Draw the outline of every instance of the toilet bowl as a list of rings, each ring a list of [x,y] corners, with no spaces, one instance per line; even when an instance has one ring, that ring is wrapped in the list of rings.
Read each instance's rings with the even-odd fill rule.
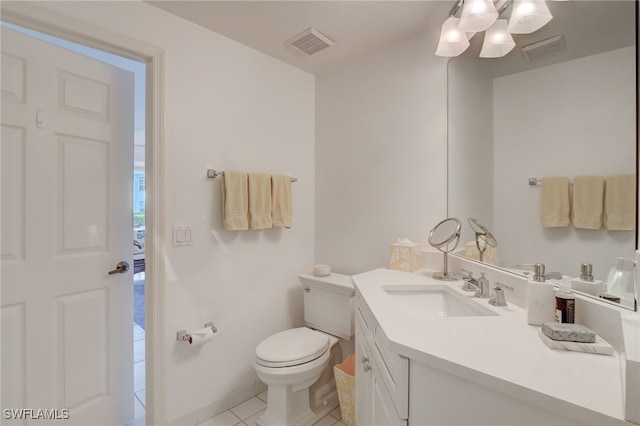
[[[259,426],[276,425],[301,425],[308,424],[314,419],[315,414],[311,407],[309,393],[310,386],[315,383],[326,370],[331,356],[331,347],[337,343],[338,339],[321,332],[302,327],[278,333],[264,340],[257,348],[254,366],[257,375],[268,387],[267,409],[258,422]]]
[[[257,421],[258,426],[297,426],[310,425],[337,406],[338,401],[332,367],[343,361],[339,338],[350,339],[353,334],[353,301],[354,291],[350,277],[338,274],[332,274],[322,278],[303,275],[299,277],[305,288],[305,321],[309,327],[300,327],[279,332],[263,340],[257,347],[254,368],[259,379],[268,386],[267,410]]]

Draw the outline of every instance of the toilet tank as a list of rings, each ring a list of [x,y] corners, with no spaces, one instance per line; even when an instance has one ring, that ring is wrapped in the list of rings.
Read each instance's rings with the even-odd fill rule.
[[[331,273],[328,277],[320,277],[304,274],[298,276],[304,288],[304,316],[306,325],[311,328],[316,329],[347,340],[354,336],[354,309],[355,289],[349,276],[335,273]]]

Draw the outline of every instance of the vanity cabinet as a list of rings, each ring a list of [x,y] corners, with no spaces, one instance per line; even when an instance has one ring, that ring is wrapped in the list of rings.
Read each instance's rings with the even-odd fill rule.
[[[356,345],[356,421],[358,425],[366,426],[370,425],[407,426],[408,410],[408,359],[397,355],[389,351],[385,341],[385,337],[363,300],[357,294],[356,299],[356,322],[355,327]]]

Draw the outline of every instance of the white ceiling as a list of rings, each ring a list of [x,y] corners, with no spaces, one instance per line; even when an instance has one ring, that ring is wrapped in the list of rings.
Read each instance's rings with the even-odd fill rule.
[[[146,2],[152,5],[223,35],[311,73],[318,74],[351,59],[409,37],[423,37],[425,54],[433,55],[437,45],[441,23],[446,19],[454,1],[429,0],[425,1],[369,1],[365,0],[349,1],[271,1],[164,0]],[[530,35],[513,35],[518,47],[501,60],[491,59],[497,75],[520,71],[533,66],[525,62],[518,48],[560,34],[565,34],[567,52],[552,61],[567,60],[630,45],[635,43],[635,6],[633,1],[602,1],[547,1],[554,19],[542,29]],[[314,27],[337,44],[310,57],[286,44],[287,40],[309,27]],[[462,55],[477,55],[482,37],[478,34],[473,40],[472,47]],[[547,65],[551,62],[546,60],[540,64]],[[508,17],[509,9],[501,17]]]
[[[152,5],[212,30],[227,37],[312,73],[319,73],[351,58],[413,35],[425,32],[425,53],[434,54],[437,44],[440,27],[453,4],[453,0],[441,1],[190,1],[147,1]],[[313,27],[333,40],[337,44],[309,57],[288,45],[286,41],[309,27]]]

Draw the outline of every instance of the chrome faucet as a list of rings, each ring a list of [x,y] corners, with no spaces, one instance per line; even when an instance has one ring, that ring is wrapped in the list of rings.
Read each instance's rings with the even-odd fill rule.
[[[501,283],[496,283],[496,287],[494,289],[494,295],[489,299],[488,303],[495,306],[504,307],[508,306],[506,300],[504,292],[505,288],[513,292],[514,288]]]
[[[474,295],[476,297],[483,298],[487,298],[491,297],[490,283],[489,280],[485,277],[485,273],[481,273],[481,277],[477,280],[473,280],[476,282],[469,281],[469,284],[476,286],[476,291]]]
[[[461,290],[470,292],[471,291],[476,291],[476,290],[478,286],[478,280],[473,277],[473,273],[467,270],[463,269],[462,269],[458,272],[462,275],[464,283]]]
[[[545,273],[545,265],[540,263],[534,264],[519,264],[513,265],[518,268],[529,267],[533,268],[533,275],[532,280],[539,282],[544,282],[548,279],[562,279],[563,275],[559,272],[549,272]]]

